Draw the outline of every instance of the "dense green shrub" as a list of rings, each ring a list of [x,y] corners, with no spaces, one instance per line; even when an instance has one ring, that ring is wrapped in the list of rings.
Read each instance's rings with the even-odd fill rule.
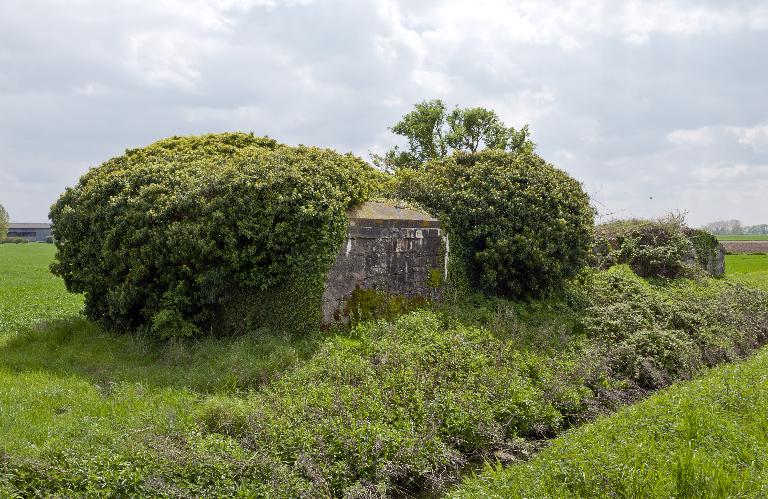
[[[11,238],[7,238],[0,240],[0,243],[17,244],[24,244],[29,242],[26,238],[18,237],[9,237]]]
[[[486,150],[475,154],[458,154],[428,163],[422,170],[402,169],[397,172],[397,188],[399,196],[416,201],[442,217],[448,229],[452,262],[451,277],[455,284],[465,278],[472,286],[494,294],[513,297],[529,297],[542,296],[561,288],[565,280],[575,275],[585,262],[592,239],[593,211],[581,184],[562,171],[548,164],[535,154],[523,152],[515,154],[497,150]]]
[[[586,289],[590,297],[589,306],[584,310],[579,328],[592,340],[588,352],[588,361],[594,365],[604,364],[608,375],[614,379],[631,381],[646,389],[660,388],[680,379],[687,379],[703,368],[740,358],[768,340],[768,326],[760,322],[768,319],[768,296],[761,291],[708,280],[697,283],[691,281],[673,284],[668,288],[651,286],[626,266],[617,266],[605,272],[596,273]]]
[[[319,316],[319,301],[323,277],[331,264],[346,228],[345,209],[369,197],[379,174],[359,158],[313,147],[289,147],[251,134],[231,133],[193,137],[173,137],[140,149],[129,150],[85,174],[74,188],[68,188],[50,210],[58,253],[52,271],[64,278],[68,291],[85,293],[85,315],[116,331],[142,329],[157,337],[196,336],[203,330],[217,332],[263,325],[267,319],[295,328],[314,324]],[[268,297],[280,296],[283,314]]]
[[[673,216],[657,220],[619,220],[597,226],[595,232],[594,255],[597,267],[605,269],[618,264],[627,264],[639,275],[645,277],[665,277],[672,278],[684,275],[692,271],[691,260],[695,254],[693,245],[685,233],[682,221]]]
[[[708,269],[712,268],[719,252],[720,244],[716,236],[705,230],[684,227],[683,232],[691,242],[696,256],[696,261],[701,268]]]

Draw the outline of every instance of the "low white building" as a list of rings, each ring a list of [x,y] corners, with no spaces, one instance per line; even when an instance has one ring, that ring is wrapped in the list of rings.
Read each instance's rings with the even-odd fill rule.
[[[47,238],[51,236],[51,223],[10,223],[7,238],[23,238],[33,242],[46,242]]]

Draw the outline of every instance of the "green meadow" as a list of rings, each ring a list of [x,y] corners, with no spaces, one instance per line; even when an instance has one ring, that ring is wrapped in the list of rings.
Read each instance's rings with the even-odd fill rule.
[[[726,255],[726,279],[731,281],[740,283],[749,286],[768,290],[768,254],[735,254],[733,255]]]
[[[61,279],[52,275],[47,268],[52,261],[55,249],[51,244],[0,244],[0,342],[7,340],[10,332],[29,327],[37,322],[74,316],[82,309],[83,302],[81,297],[67,293]]]

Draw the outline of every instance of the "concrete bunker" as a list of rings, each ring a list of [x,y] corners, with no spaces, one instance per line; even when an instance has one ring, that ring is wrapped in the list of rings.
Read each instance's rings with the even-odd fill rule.
[[[440,284],[445,278],[447,255],[447,245],[443,245],[444,234],[439,220],[425,213],[416,210],[379,202],[366,202],[350,209],[347,213],[349,221],[347,236],[342,244],[327,278],[323,295],[323,323],[346,321],[345,307],[356,288],[369,289],[409,297],[421,296],[439,300],[441,292]]]

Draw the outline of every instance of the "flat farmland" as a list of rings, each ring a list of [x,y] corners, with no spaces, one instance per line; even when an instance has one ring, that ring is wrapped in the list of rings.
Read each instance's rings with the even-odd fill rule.
[[[76,316],[83,307],[83,300],[81,296],[67,293],[62,280],[49,272],[48,267],[53,260],[56,248],[51,244],[31,244],[0,244],[0,344],[7,333],[32,326],[39,322]]]
[[[719,241],[768,241],[768,234],[748,234],[744,235],[718,235],[716,236]]]
[[[768,255],[764,254],[730,254],[726,256],[725,266],[726,268],[726,279],[735,282],[749,286],[768,290]]]
[[[768,253],[768,240],[722,240],[720,241],[727,253],[734,254],[751,254]]]

